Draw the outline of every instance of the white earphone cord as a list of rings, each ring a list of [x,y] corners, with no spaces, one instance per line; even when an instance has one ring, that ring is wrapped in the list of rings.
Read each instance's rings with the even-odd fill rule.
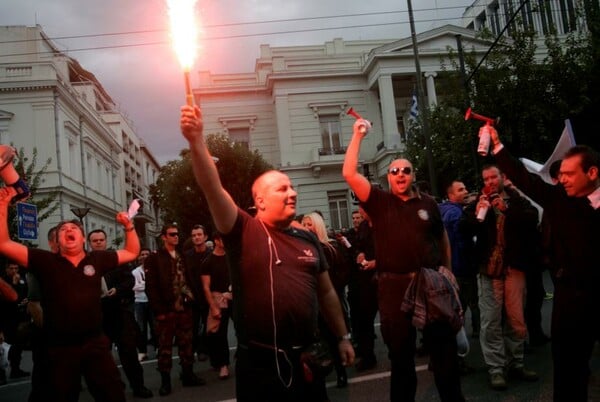
[[[282,384],[287,388],[291,386],[293,378],[293,366],[286,352],[282,350],[281,351],[285,358],[290,368],[290,376],[287,382],[282,378],[278,355],[280,351],[277,344],[277,327],[275,315],[274,287],[273,268],[273,250],[277,259],[274,264],[278,265],[282,263],[279,258],[276,247],[268,231],[263,222],[259,220],[267,236],[267,240],[269,251],[269,268],[270,290],[272,318],[273,332],[274,354],[278,377]]]

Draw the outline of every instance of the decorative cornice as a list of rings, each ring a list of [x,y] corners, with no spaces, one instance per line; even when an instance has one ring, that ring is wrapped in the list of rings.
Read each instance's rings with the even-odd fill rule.
[[[253,130],[257,116],[255,115],[231,115],[227,116],[223,116],[218,118],[218,120],[225,129],[227,129],[232,125],[245,127],[246,126]]]
[[[345,101],[330,101],[326,102],[317,102],[309,103],[308,107],[312,109],[314,117],[317,118],[323,114],[331,114],[335,112],[339,114],[344,113],[349,102]]]

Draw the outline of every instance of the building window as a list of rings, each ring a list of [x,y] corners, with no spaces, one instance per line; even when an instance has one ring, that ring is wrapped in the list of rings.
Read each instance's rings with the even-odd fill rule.
[[[490,27],[494,35],[497,36],[500,34],[501,29],[500,25],[499,6],[497,0],[488,6],[488,17],[490,21]]]
[[[256,115],[232,115],[228,116],[219,117],[218,121],[222,124],[223,130],[234,143],[239,144],[247,149],[250,149],[250,132],[254,130],[255,124],[257,117]]]
[[[526,2],[524,6],[521,10],[521,13],[522,23],[525,30],[529,30],[534,29],[532,11],[530,2]]]
[[[77,180],[80,180],[79,173],[79,165],[78,161],[80,157],[78,153],[78,148],[76,144],[70,140],[68,141],[69,155],[69,172],[71,177]]]
[[[349,212],[347,195],[347,191],[339,191],[335,192],[328,192],[328,201],[329,207],[331,228],[337,230],[350,227]]]
[[[556,28],[553,15],[553,11],[551,5],[551,0],[539,0],[539,10],[541,18],[542,28],[544,35],[548,35]]]
[[[507,0],[504,4],[504,10],[505,20],[508,22],[513,14],[514,12],[513,3],[512,5],[512,0]],[[514,34],[514,28],[511,23],[507,30],[508,36],[513,36]]]
[[[401,112],[396,111],[398,112],[396,113],[397,119],[397,129],[402,141],[406,141],[406,132],[405,121],[404,117]]]
[[[91,154],[87,153],[89,154],[86,154],[86,173],[85,178],[87,186],[93,186],[91,182],[92,180],[92,173],[91,173],[93,169],[92,163],[93,163]]]
[[[339,115],[320,115],[319,119],[322,144],[322,148],[318,151],[322,155],[326,155],[343,154],[346,150],[342,148],[341,139],[341,127]]]
[[[247,149],[249,149],[249,137],[250,139],[249,131],[249,127],[242,128],[228,128],[228,135],[231,141],[242,146]]]
[[[479,14],[476,18],[477,29],[479,30],[483,30],[486,26],[486,20],[487,20],[486,16],[485,11]]]
[[[562,22],[563,28],[563,33],[567,33],[576,30],[576,14],[573,0],[560,0],[559,5]]]

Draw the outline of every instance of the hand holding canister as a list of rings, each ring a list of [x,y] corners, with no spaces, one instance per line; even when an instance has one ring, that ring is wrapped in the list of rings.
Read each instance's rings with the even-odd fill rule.
[[[358,113],[351,107],[350,107],[346,113],[346,114],[350,115],[354,117],[358,120],[361,120],[361,124],[359,129],[361,134],[366,135],[368,132],[372,127],[372,122],[362,118],[362,116]]]
[[[465,114],[465,120],[469,120],[471,118],[486,122],[480,129],[479,132],[479,143],[477,151],[481,156],[485,156],[488,154],[490,145],[491,138],[491,134],[490,130],[499,120],[498,118],[494,119],[473,112],[471,108],[468,108]]]

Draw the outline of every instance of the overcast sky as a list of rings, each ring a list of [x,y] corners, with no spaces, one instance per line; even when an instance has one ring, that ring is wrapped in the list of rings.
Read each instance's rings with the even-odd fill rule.
[[[166,0],[9,0],[9,7],[5,1],[0,14],[0,25],[39,25],[60,49],[79,61],[82,66],[94,74],[120,108],[132,121],[137,133],[146,143],[160,163],[177,158],[179,153],[186,145],[178,129],[179,106],[185,101],[181,69],[169,42],[168,19]],[[253,72],[255,62],[259,55],[259,44],[278,46],[321,44],[338,37],[348,40],[365,39],[399,39],[410,35],[406,2],[387,0],[372,1],[340,0],[197,0],[198,21],[203,27],[198,55],[192,73],[192,85],[195,80],[194,71],[209,70],[212,74]],[[412,0],[417,33],[445,24],[460,24],[460,17],[465,8],[472,4],[473,0]]]

